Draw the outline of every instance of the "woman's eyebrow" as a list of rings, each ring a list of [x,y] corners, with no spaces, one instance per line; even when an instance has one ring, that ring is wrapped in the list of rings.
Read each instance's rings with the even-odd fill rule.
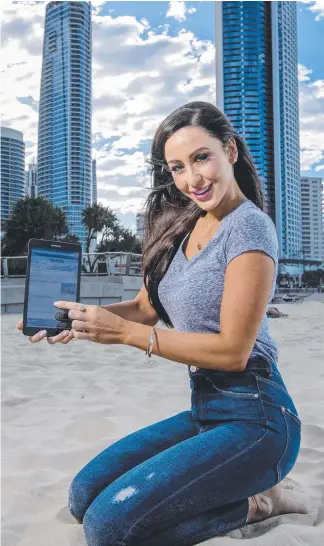
[[[194,151],[189,155],[189,159],[190,159],[199,152],[203,150],[208,150],[208,148],[206,147],[200,147]],[[178,163],[182,160],[172,159],[167,162],[168,164],[173,163]]]

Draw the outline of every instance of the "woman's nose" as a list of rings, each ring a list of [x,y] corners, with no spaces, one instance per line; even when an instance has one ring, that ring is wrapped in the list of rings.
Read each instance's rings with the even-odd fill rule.
[[[199,187],[201,185],[202,177],[200,173],[195,171],[195,170],[191,168],[187,170],[187,185],[193,189],[195,189]]]

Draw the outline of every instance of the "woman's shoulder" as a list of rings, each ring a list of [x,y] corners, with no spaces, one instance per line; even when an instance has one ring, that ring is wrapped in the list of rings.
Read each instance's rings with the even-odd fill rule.
[[[248,200],[243,203],[243,206],[239,207],[232,216],[229,228],[240,226],[244,229],[244,227],[251,229],[258,229],[266,226],[270,229],[273,229],[275,232],[275,225],[272,219],[266,212],[262,210],[250,200]]]
[[[267,253],[276,261],[278,258],[278,240],[275,226],[269,215],[260,209],[252,202],[247,202],[237,210],[237,214],[233,214],[230,222],[227,227],[227,234],[224,240],[227,259],[227,263],[234,257],[247,251],[256,250],[260,250]]]

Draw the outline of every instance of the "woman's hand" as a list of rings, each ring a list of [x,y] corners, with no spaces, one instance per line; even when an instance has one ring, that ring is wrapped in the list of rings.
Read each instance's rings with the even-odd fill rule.
[[[55,336],[46,338],[49,344],[54,344],[58,343],[67,344],[73,339],[73,335],[70,330],[65,330]],[[43,340],[47,334],[46,330],[41,330],[43,331],[38,332],[32,336],[29,337],[29,341],[32,343],[37,343]],[[19,320],[17,324],[17,329],[21,331],[23,330],[23,321]]]
[[[58,308],[64,310],[68,310],[68,318],[72,320],[72,328],[71,333],[74,338],[82,340],[86,340],[104,344],[123,344],[128,328],[128,321],[96,305],[84,305],[84,311],[80,310],[81,304],[76,302],[58,301],[53,304]]]

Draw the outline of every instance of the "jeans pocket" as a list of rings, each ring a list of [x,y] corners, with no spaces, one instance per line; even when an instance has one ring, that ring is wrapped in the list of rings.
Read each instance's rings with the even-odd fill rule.
[[[215,391],[226,397],[245,399],[251,400],[252,399],[259,399],[259,391],[257,381],[254,375],[249,373],[242,374],[238,373],[235,375],[229,374],[221,376],[213,376],[207,379]]]
[[[286,386],[283,381],[281,377],[282,376],[278,376],[276,377],[277,381],[276,381],[263,377],[259,379],[260,381],[268,384],[276,388],[281,390],[286,393],[288,393]]]
[[[297,459],[300,448],[301,438],[301,423],[299,417],[289,409],[283,406],[280,409],[282,414],[284,423],[284,432],[286,435],[286,440],[283,452],[276,466],[277,477],[278,483],[284,479],[290,472],[294,466]]]
[[[193,377],[192,406],[192,413],[194,418],[202,422],[218,420],[218,422],[231,420],[244,421],[251,421],[266,425],[267,421],[259,391],[257,381],[254,376],[236,376],[228,374],[221,376],[216,375],[205,377],[197,375]]]

